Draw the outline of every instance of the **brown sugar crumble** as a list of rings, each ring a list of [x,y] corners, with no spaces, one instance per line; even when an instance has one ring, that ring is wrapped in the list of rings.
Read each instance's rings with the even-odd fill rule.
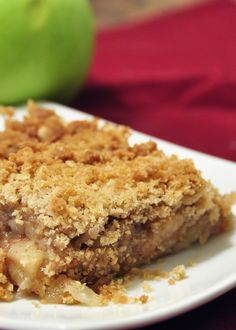
[[[5,118],[5,130],[0,133],[0,290],[0,300],[12,301],[14,288],[21,294],[35,293],[42,301],[53,303],[99,305],[109,300],[119,303],[131,302],[122,288],[113,283],[114,279],[121,276],[127,281],[141,272],[145,281],[153,276],[153,271],[143,271],[139,266],[150,263],[158,258],[185,248],[195,242],[204,243],[210,236],[224,232],[232,227],[232,218],[231,207],[235,200],[235,196],[221,196],[211,183],[205,180],[190,159],[179,160],[176,155],[166,156],[153,141],[130,147],[128,140],[131,131],[125,127],[108,124],[99,125],[98,120],[78,120],[67,123],[52,110],[46,110],[30,101],[27,113],[22,121],[16,120],[13,115],[12,108],[0,108]],[[177,268],[171,275],[171,282],[181,279],[185,274],[183,268]],[[155,279],[168,278],[168,273],[154,270]],[[135,300],[144,304],[149,298],[145,294]]]

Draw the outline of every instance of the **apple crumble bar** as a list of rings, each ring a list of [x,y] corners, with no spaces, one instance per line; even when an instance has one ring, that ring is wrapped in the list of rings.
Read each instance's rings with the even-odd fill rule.
[[[99,303],[98,291],[115,277],[126,273],[133,267],[149,263],[159,257],[182,249],[197,241],[204,243],[210,235],[220,233],[230,228],[232,223],[231,204],[229,196],[221,196],[211,183],[203,179],[191,160],[180,160],[175,156],[166,156],[153,141],[132,146],[128,143],[129,132],[128,128],[107,124],[98,126],[98,120],[65,122],[51,110],[46,110],[31,102],[28,106],[28,112],[23,121],[16,120],[9,109],[5,113],[5,130],[0,133],[0,296],[1,300],[12,300],[14,288],[23,293],[34,293],[45,301],[55,303],[82,303],[94,306]]]

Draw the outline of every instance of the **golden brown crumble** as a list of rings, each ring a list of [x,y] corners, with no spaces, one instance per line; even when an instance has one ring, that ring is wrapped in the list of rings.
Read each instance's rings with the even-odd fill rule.
[[[17,121],[6,108],[5,130],[0,133],[0,210],[1,246],[3,253],[1,260],[0,297],[6,300],[12,299],[13,284],[22,292],[34,292],[43,300],[64,303],[89,302],[83,296],[89,296],[93,302],[98,302],[92,287],[97,293],[115,277],[126,273],[132,268],[149,263],[159,257],[184,248],[197,241],[204,243],[210,235],[219,233],[230,228],[232,223],[231,206],[236,196],[221,196],[212,185],[203,178],[190,159],[180,160],[175,156],[166,156],[153,141],[130,147],[128,140],[131,131],[125,127],[106,124],[101,127],[96,119],[88,121],[80,120],[67,123],[51,110],[46,110],[30,101],[28,105],[28,112],[23,121]],[[164,276],[163,272],[157,272],[156,277]],[[119,301],[126,300],[121,294]]]
[[[148,302],[149,298],[148,294],[143,294],[139,296],[135,297],[136,296],[128,296],[126,289],[127,285],[127,282],[123,280],[125,279],[123,278],[119,278],[121,279],[116,279],[111,281],[109,284],[101,286],[100,289],[100,294],[101,304],[105,304],[112,302],[116,304],[134,304],[138,303],[141,304],[145,304]],[[150,293],[150,291],[145,291],[145,293]]]

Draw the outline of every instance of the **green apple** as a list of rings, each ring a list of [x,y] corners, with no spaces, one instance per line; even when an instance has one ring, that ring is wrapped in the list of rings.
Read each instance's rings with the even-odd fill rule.
[[[65,100],[70,98],[76,93],[83,83],[86,77],[91,61],[93,51],[94,37],[94,33],[93,18],[90,6],[87,0],[0,0],[0,104],[6,104],[21,103],[30,98],[35,99],[50,99]]]

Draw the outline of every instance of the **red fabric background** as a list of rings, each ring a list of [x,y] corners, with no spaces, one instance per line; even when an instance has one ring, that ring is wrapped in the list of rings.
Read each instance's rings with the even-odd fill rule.
[[[136,129],[176,143],[208,153],[236,161],[236,2],[225,0],[216,0],[200,6],[140,23],[98,33],[96,54],[89,81],[83,93],[76,101],[75,106],[83,110],[119,123],[128,125]]]
[[[216,0],[200,6],[139,24],[132,25],[121,28],[100,32],[97,39],[97,50],[89,81],[84,91],[73,104],[77,108],[119,123],[125,124],[149,134],[205,152],[236,161],[236,1],[222,0]],[[236,329],[236,288],[215,301],[187,314],[155,326],[150,327],[150,330],[158,327],[159,330],[179,329],[206,330],[231,330]]]

